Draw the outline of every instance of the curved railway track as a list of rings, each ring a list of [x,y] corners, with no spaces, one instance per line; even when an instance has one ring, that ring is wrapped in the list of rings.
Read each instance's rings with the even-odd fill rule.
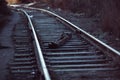
[[[25,15],[26,15],[27,21],[25,21],[29,28],[24,25],[21,26],[23,27],[15,27],[13,35],[13,39],[15,46],[15,51],[16,49],[14,61],[10,64],[10,70],[12,77],[16,80],[27,80],[25,79],[38,80],[119,80],[120,70],[119,63],[120,57],[119,59],[120,53],[94,37],[78,27],[71,23],[65,19],[49,11],[42,9],[28,7],[19,10],[20,14]],[[21,21],[19,25],[23,24],[22,23]],[[25,17],[24,15],[24,20],[26,20]]]

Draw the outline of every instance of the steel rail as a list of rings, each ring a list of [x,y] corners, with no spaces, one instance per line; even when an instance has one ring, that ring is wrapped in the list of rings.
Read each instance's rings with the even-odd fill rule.
[[[27,12],[25,10],[19,9],[21,11],[25,14],[29,22],[29,24],[31,28],[30,28],[32,31],[34,37],[35,43],[37,49],[39,61],[41,64],[42,69],[44,77],[45,77],[45,80],[51,80],[47,67],[45,62],[41,48],[37,35],[36,31],[35,30],[31,19]]]
[[[102,51],[108,55],[112,57],[113,57],[113,59],[119,63],[120,57],[120,52],[111,47],[105,43],[104,43],[98,39],[91,35],[90,34],[79,27],[75,25],[69,21],[54,13],[50,11],[43,9],[39,8],[27,7],[23,7],[26,8],[36,10],[38,10],[49,14],[50,15],[51,15],[57,18],[64,23],[65,23],[70,26],[70,27],[74,29],[74,30],[77,34],[81,34],[79,35],[81,36],[90,42],[97,47]]]

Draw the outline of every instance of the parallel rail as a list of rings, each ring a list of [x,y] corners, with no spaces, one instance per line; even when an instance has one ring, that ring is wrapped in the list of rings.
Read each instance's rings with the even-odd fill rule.
[[[45,80],[51,80],[50,76],[48,72],[48,69],[47,69],[45,61],[43,55],[40,44],[38,39],[37,34],[35,30],[32,22],[29,15],[28,15],[26,11],[22,10],[19,11],[21,11],[25,14],[29,22],[31,31],[32,31],[34,38],[33,36],[35,43],[36,48],[38,55],[38,57],[36,57],[40,60],[37,62],[40,62],[42,68],[43,74],[45,78]]]
[[[38,8],[28,7],[23,7],[26,8],[36,10],[38,10],[49,14],[50,15],[54,16],[55,17],[62,22],[67,25],[71,28],[72,28],[73,31],[83,37],[97,47],[105,53],[110,56],[113,57],[114,60],[117,61],[115,60],[119,61],[120,59],[120,52],[116,50],[108,45],[104,43],[98,39],[91,35],[87,32],[75,25],[67,20],[56,14],[47,10]]]
[[[71,28],[74,32],[75,33],[76,33],[80,36],[81,36],[94,45],[106,54],[113,58],[113,60],[117,63],[115,64],[119,64],[118,60],[119,61],[120,59],[120,52],[119,52],[108,45],[104,43],[88,33],[77,26],[68,21],[60,16],[47,10],[43,9],[36,8],[30,7],[23,7],[26,8],[36,10],[38,10],[46,13],[53,16],[58,19],[58,20],[66,25]],[[38,53],[39,62],[40,62],[42,68],[43,74],[45,78],[45,80],[51,80],[47,67],[45,62],[43,54],[41,48],[40,44],[38,40],[38,36],[34,28],[32,21],[30,17],[27,13],[27,12],[23,10],[19,10],[22,11],[27,17],[29,22],[30,28],[33,34],[36,47],[36,49]]]

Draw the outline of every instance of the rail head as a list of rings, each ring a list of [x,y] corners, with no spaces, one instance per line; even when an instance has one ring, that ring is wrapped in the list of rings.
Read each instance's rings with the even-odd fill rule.
[[[33,9],[34,10],[38,10],[49,14],[50,15],[51,15],[57,18],[68,25],[74,29],[74,32],[75,30],[77,34],[81,34],[79,35],[85,38],[85,39],[89,41],[94,45],[96,46],[102,51],[108,55],[112,57],[113,57],[113,58],[116,62],[116,59],[119,63],[120,57],[120,52],[116,50],[108,45],[104,43],[98,39],[91,35],[90,34],[79,27],[75,25],[69,21],[54,13],[50,11],[43,9],[39,8],[27,7],[23,7],[26,8]]]
[[[36,48],[38,55],[38,62],[42,63],[41,64],[43,74],[45,78],[45,80],[51,80],[47,67],[45,62],[41,48],[37,35],[37,34],[34,28],[32,21],[30,17],[26,11],[22,9],[19,9],[17,10],[23,12],[26,16],[28,20],[29,28],[32,32],[34,41],[35,43]]]

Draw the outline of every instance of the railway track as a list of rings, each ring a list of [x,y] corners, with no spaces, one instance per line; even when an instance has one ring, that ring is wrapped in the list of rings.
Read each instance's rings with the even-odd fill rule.
[[[12,77],[16,80],[24,80],[28,79],[33,80],[33,79],[40,80],[119,80],[120,71],[119,63],[119,59],[120,53],[97,39],[78,27],[69,22],[63,18],[53,13],[43,9],[29,8],[31,7],[27,8],[24,8],[24,10],[19,10],[23,16],[23,12],[27,17],[27,21],[23,21],[29,26],[23,25],[21,21],[20,23],[21,27],[15,27],[13,35],[13,39],[15,46],[15,56],[13,61],[10,65],[10,70]],[[26,20],[25,17],[24,15],[24,20]]]
[[[35,79],[34,80],[38,78],[36,77],[38,77],[40,73],[39,74],[37,63],[36,64],[35,52],[32,40],[33,40],[32,35],[30,32],[29,27],[27,25],[27,19],[25,17],[21,16],[21,21],[17,23],[13,30],[12,38],[14,45],[14,50],[15,54],[14,55],[14,59],[10,62],[12,63],[9,63],[10,78],[8,79],[13,80],[27,80],[27,79],[31,80]]]

